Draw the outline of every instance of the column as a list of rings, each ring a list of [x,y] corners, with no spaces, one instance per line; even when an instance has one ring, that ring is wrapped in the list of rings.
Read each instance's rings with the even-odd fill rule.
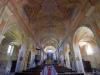
[[[65,57],[66,61],[65,59],[66,63],[66,67],[71,68],[70,63],[69,52],[67,52],[65,53]]]
[[[12,63],[11,56],[8,56],[7,65],[6,64],[5,74],[9,74],[11,69]]]
[[[30,68],[35,67],[35,63],[34,58],[35,60],[35,54],[32,50],[31,52],[31,56],[30,63],[30,67],[29,65]]]
[[[27,49],[24,55],[23,62],[22,60],[22,64],[21,67],[22,65],[22,70],[26,70],[28,67],[29,55],[29,50]]]
[[[41,65],[44,61],[44,52],[45,51],[41,50]]]
[[[72,66],[73,70],[77,70],[77,72],[78,72],[84,73],[84,71],[85,73],[84,68],[81,55],[79,47],[79,44],[77,43],[73,44],[73,40],[72,42],[73,38],[71,37],[70,36],[69,41],[71,51],[72,61]],[[72,55],[73,55],[73,56],[72,57]]]
[[[5,72],[5,74],[9,74],[11,70],[12,62],[12,55],[14,48],[14,44],[9,44],[8,47],[8,51],[10,47],[10,52],[8,53],[7,51],[7,56],[8,58],[6,67]]]
[[[85,73],[84,68],[81,55],[79,47],[79,44],[75,44],[77,45],[73,46],[74,48],[75,57],[75,61],[77,72],[81,72],[84,73],[84,71]]]
[[[70,58],[70,63],[72,70],[76,71],[77,69],[76,70],[75,58],[75,54],[73,48],[73,43],[70,38],[69,40],[70,52],[69,56]]]
[[[24,63],[22,63],[26,50],[27,46],[26,48],[26,43],[24,43],[20,46],[22,47],[20,48],[18,57],[16,67],[15,72],[19,72],[23,70],[22,68],[23,68],[22,64]]]

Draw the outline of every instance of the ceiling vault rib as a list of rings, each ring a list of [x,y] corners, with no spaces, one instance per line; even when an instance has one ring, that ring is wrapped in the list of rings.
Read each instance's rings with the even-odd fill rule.
[[[20,22],[22,24],[19,24],[23,26],[22,27],[29,35],[29,31],[32,35],[33,38],[33,32],[32,34],[31,30],[28,25],[29,25],[27,22],[27,25],[21,16],[18,12],[18,11],[13,1],[11,0],[9,1],[10,5],[9,3],[9,8],[10,8],[17,19],[19,23]]]
[[[13,10],[12,11],[18,20],[22,27],[25,31],[26,32],[30,35],[32,39],[40,41],[38,40],[42,39],[40,38],[46,35],[47,34],[48,34],[50,35],[45,38],[49,38],[49,36],[54,35],[56,36],[51,38],[60,39],[62,39],[62,43],[58,45],[60,46],[58,47],[61,47],[65,40],[71,36],[73,36],[73,35],[76,30],[78,26],[79,28],[79,24],[85,16],[85,10],[87,6],[87,2],[88,3],[90,2],[87,0],[73,0],[75,1],[69,0],[43,0],[45,1],[39,0],[30,0],[32,1],[30,4],[29,0],[25,0],[26,2],[24,3],[19,0],[19,1],[14,0],[10,0],[9,4],[10,2],[9,8]],[[24,15],[25,17],[22,16]],[[28,10],[25,10],[26,9]]]
[[[0,19],[4,11],[7,4],[8,4],[9,0],[7,0],[2,7],[0,14]]]

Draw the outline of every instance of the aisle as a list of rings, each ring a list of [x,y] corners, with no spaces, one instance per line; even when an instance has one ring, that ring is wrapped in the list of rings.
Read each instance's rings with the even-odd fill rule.
[[[57,73],[53,65],[46,65],[41,72],[40,75],[57,75]]]

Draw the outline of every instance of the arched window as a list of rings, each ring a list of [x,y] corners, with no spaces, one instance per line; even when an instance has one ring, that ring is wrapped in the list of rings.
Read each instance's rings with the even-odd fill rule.
[[[54,46],[46,46],[44,50],[46,53],[54,53],[56,50]]]
[[[14,48],[14,45],[13,44],[9,44],[7,52],[8,53],[6,54],[11,56],[13,52]]]
[[[74,51],[76,54],[77,56],[77,51],[80,50],[80,52],[81,56],[84,61],[89,61],[91,64],[92,68],[96,68],[100,67],[99,65],[100,63],[99,55],[100,51],[99,52],[98,46],[96,42],[95,36],[91,29],[90,29],[87,27],[80,27],[80,29],[79,27],[75,33],[73,41],[73,45]]]

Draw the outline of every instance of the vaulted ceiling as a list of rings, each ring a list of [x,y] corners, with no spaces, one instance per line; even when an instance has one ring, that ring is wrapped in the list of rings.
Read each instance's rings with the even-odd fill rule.
[[[15,41],[13,41],[15,45],[19,45],[22,43],[23,37],[23,33],[22,31],[24,30],[25,35],[30,39],[30,38],[34,40],[31,42],[36,44],[36,48],[37,46],[41,46],[44,48],[51,45],[55,47],[56,48],[62,45],[63,42],[67,40],[68,37],[72,36],[75,32],[77,28],[78,27],[80,22],[82,21],[85,23],[87,23],[92,17],[93,21],[95,19],[99,28],[97,30],[97,34],[98,32],[100,37],[100,17],[97,16],[100,16],[100,0],[0,0],[0,35],[0,37],[2,33],[7,37],[4,41],[4,42],[8,42],[13,40]],[[77,37],[79,37],[75,39],[78,41],[83,38],[83,40],[87,41],[92,39],[93,40],[88,42],[92,42],[94,40],[94,36],[93,39],[91,34],[90,36],[90,32],[84,29],[80,29],[82,30],[77,33]],[[91,16],[88,16],[88,18],[85,16],[87,12],[88,12],[91,7],[91,6],[95,6],[96,13],[93,12],[94,16],[99,19],[97,19],[97,20]],[[5,6],[5,10],[2,11],[1,9],[4,9]],[[6,5],[8,1],[8,3],[7,7]],[[2,16],[1,18],[1,14],[3,12]],[[83,37],[83,35],[87,35]],[[86,18],[86,20],[83,19]],[[22,28],[23,30],[21,30]]]
[[[13,4],[13,8],[11,8],[12,10],[20,21],[19,22],[23,23],[22,27],[23,27],[26,32],[27,30],[27,34],[28,33],[30,37],[34,38],[35,40],[39,40],[45,37],[50,37],[50,34],[53,38],[54,37],[57,39],[64,38],[64,37],[69,35],[69,32],[73,31],[77,26],[74,25],[76,24],[72,24],[76,22],[76,16],[78,20],[78,17],[82,11],[82,8],[83,10],[86,4],[87,0],[58,0],[11,0],[10,2],[12,6]],[[48,35],[49,33],[49,36]]]
[[[74,33],[78,26],[80,21],[83,19],[84,15],[88,9],[89,6],[91,5],[95,5],[96,1],[94,0],[83,0],[85,1],[81,0],[9,0],[9,4],[8,5],[12,12],[14,14],[18,21],[19,25],[19,27],[23,28],[23,29],[28,37],[30,37],[37,42],[42,42],[42,44],[45,43],[49,44],[53,44],[52,41],[57,40],[54,43],[54,44],[59,42],[56,42],[60,39],[63,39],[68,37]]]

